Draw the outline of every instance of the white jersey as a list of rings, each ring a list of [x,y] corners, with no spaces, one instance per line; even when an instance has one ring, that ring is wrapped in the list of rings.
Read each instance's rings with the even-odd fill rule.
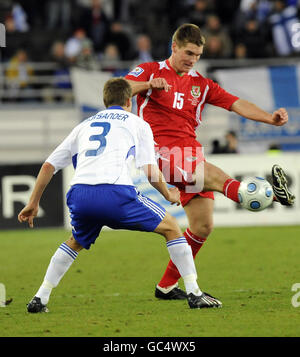
[[[87,119],[75,127],[65,140],[56,148],[46,161],[55,166],[55,173],[59,170],[66,167],[73,162],[73,164],[76,168],[71,184],[84,184],[93,185],[106,183],[107,184],[133,185],[128,162],[134,156],[136,168],[139,168],[147,164],[157,164],[155,158],[153,134],[149,125],[137,116],[124,110],[118,106],[113,106]]]

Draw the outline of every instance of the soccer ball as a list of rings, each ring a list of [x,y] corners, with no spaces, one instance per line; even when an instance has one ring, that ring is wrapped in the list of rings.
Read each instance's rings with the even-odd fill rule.
[[[273,201],[273,190],[271,185],[268,181],[263,178],[259,177],[249,177],[242,181],[241,182],[238,192],[238,196],[241,206],[246,209],[252,211],[261,211],[271,205]]]

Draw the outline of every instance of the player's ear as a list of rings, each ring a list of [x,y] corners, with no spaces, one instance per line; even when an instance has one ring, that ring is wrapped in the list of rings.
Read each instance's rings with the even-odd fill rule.
[[[129,97],[126,101],[126,107],[127,107],[129,111],[131,111],[132,105],[131,97],[130,99]]]
[[[173,41],[171,46],[172,52],[176,53],[178,47],[175,41]]]

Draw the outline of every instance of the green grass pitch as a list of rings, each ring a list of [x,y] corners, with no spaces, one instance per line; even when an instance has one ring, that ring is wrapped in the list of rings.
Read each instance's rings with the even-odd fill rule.
[[[9,305],[0,308],[0,337],[42,336],[71,337],[144,337],[259,336],[300,336],[299,314],[300,307],[293,307],[291,300],[294,293],[291,289],[294,283],[300,283],[300,226],[284,227],[216,228],[197,256],[196,263],[200,288],[219,298],[223,303],[223,308],[217,309],[190,310],[186,301],[159,301],[154,296],[154,289],[163,272],[168,261],[168,253],[163,238],[155,234],[124,231],[104,231],[89,251],[82,251],[57,288],[53,290],[48,306],[50,311],[48,314],[27,314],[25,305],[32,297],[41,283],[50,259],[60,243],[66,240],[70,234],[62,229],[32,229],[0,232],[0,282],[6,286],[6,299],[13,299]]]

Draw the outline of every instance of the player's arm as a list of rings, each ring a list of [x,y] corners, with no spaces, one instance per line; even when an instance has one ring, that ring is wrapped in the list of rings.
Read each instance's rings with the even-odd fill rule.
[[[272,113],[269,113],[263,110],[256,105],[246,100],[242,99],[238,99],[231,105],[231,110],[240,115],[244,117],[252,120],[269,124],[277,126],[281,126],[287,123],[288,119],[288,114],[285,108],[280,108]]]
[[[170,87],[165,78],[154,78],[148,81],[136,81],[127,79],[127,80],[130,85],[132,89],[132,96],[133,96],[144,91],[151,89],[165,90],[167,93]]]
[[[168,187],[162,173],[158,167],[157,165],[152,164],[148,164],[143,166],[143,169],[146,176],[150,184],[163,195],[165,199],[174,204],[180,205],[180,194],[179,190],[175,187],[169,188]]]
[[[138,136],[138,140],[136,144],[136,160],[135,160],[137,168],[142,168],[150,184],[164,196],[166,200],[172,203],[180,204],[180,194],[178,188],[168,188],[165,179],[156,162],[154,146],[153,134],[149,125],[142,121],[138,120],[137,123],[139,125]]]
[[[53,176],[55,170],[54,166],[47,162],[45,162],[42,166],[37,177],[35,184],[28,203],[21,211],[18,216],[18,219],[20,223],[24,222],[28,222],[29,226],[33,229],[33,220],[37,215],[39,207],[39,203],[43,193],[45,189],[51,180]]]
[[[74,140],[79,129],[79,125],[72,130],[72,131],[67,137],[50,155],[46,160],[42,166],[37,177],[34,188],[31,195],[28,203],[21,211],[18,216],[19,223],[28,222],[29,226],[33,229],[33,220],[37,215],[39,207],[39,203],[43,193],[45,189],[51,180],[54,174],[61,169],[68,166],[72,161],[72,153],[74,150]]]

